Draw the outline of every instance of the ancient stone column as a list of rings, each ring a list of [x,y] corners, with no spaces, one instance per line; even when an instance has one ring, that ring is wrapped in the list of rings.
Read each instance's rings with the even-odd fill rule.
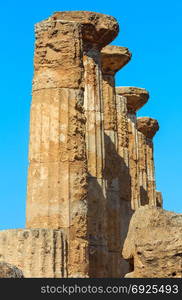
[[[102,173],[104,160],[102,90],[102,83],[99,50],[113,40],[118,32],[118,25],[115,19],[109,16],[90,12],[72,12],[58,12],[48,19],[37,24],[36,31],[33,89],[31,113],[30,140],[29,158],[30,162],[28,180],[27,217],[27,228],[51,228],[55,229],[64,228],[69,228],[69,276],[86,277],[93,273],[88,266],[88,249],[93,243],[93,247],[106,244],[104,237],[105,231],[103,218],[104,210],[104,186]],[[95,275],[102,276],[98,273],[102,269],[98,267]],[[99,260],[97,256],[93,261]]]
[[[120,208],[120,214],[121,214],[119,223],[121,236],[120,237],[121,249],[122,249],[127,234],[128,228],[133,211],[131,207],[131,178],[129,168],[129,142],[128,123],[127,100],[127,98],[119,94],[119,88],[116,88],[116,99],[117,121],[117,151],[119,159],[119,186]],[[121,276],[122,277],[130,271],[130,266],[128,262],[121,256],[120,260]]]
[[[107,185],[106,189],[107,209],[107,224],[108,246],[109,255],[108,260],[109,277],[121,277],[122,270],[120,253],[121,245],[121,224],[120,226],[122,215],[120,199],[119,179],[121,171],[121,160],[118,154],[118,131],[116,103],[115,82],[115,73],[130,61],[131,54],[127,48],[115,46],[105,46],[101,52],[101,59],[103,79],[103,90],[104,112],[104,129],[105,151],[105,166],[104,173]]]
[[[163,200],[162,193],[161,192],[156,190],[156,205],[157,207],[161,207],[162,209],[163,205]]]
[[[156,194],[155,173],[154,163],[153,150],[153,142],[152,140],[154,136],[159,129],[159,125],[157,120],[147,117],[138,117],[137,120],[138,137],[139,159],[139,175],[140,193],[141,205],[147,204],[155,206],[159,206],[162,201],[159,195]]]
[[[141,88],[133,87],[117,87],[116,90],[117,94],[124,97],[126,102],[127,107],[128,129],[128,161],[129,173],[131,185],[131,209],[135,210],[136,208],[140,206],[140,197],[138,183],[138,138],[136,124],[136,113],[147,101],[149,97],[148,93],[145,89]],[[125,160],[126,162],[126,157]]]
[[[84,51],[83,63],[84,67],[84,82],[85,86],[84,97],[84,104],[86,119],[86,146],[87,152],[88,174],[88,232],[90,236],[90,254],[89,258],[90,274],[91,277],[108,277],[109,275],[107,267],[108,258],[107,221],[107,217],[106,186],[106,180],[104,176],[105,160],[104,126],[103,122],[104,118],[102,84],[102,78],[100,54],[100,49],[110,40],[111,41],[116,35],[116,28],[113,27],[109,28],[109,22],[108,24],[108,28],[105,32],[105,38],[102,34],[95,38],[91,49],[86,47]]]

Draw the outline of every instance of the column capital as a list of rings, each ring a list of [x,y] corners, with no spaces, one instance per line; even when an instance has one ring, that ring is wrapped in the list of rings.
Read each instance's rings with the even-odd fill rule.
[[[127,106],[128,112],[132,113],[136,113],[148,100],[149,98],[149,94],[147,90],[143,88],[133,87],[116,87],[116,94],[121,96],[126,97],[127,101]]]
[[[64,11],[62,12],[55,12],[52,16],[45,20],[36,24],[36,32],[45,31],[51,29],[59,30],[59,26],[63,23],[67,23],[80,24],[83,41],[87,43],[90,47],[87,48],[92,48],[94,47],[100,49],[110,43],[117,35],[119,31],[119,27],[118,23],[114,17],[107,15],[99,13],[86,11]]]
[[[142,132],[146,137],[152,139],[155,135],[156,133],[159,129],[159,125],[157,120],[149,117],[140,117],[138,118],[137,119],[137,127],[138,131]]]
[[[117,46],[111,45],[107,45],[109,46],[104,47],[101,52],[101,61],[102,71],[104,75],[113,75],[123,67],[130,61],[132,55],[128,48],[124,47]]]

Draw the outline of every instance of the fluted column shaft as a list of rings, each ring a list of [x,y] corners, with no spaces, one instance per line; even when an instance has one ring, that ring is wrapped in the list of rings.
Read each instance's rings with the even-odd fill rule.
[[[105,149],[106,153],[105,158],[105,168],[104,173],[106,180],[107,185],[106,189],[107,209],[107,226],[108,248],[108,266],[110,277],[121,277],[120,258],[120,239],[121,241],[120,224],[121,219],[120,210],[119,181],[119,170],[117,148],[117,144],[118,140],[117,135],[117,120],[116,103],[115,84],[115,80],[114,75],[104,73],[103,74],[103,87],[104,109],[104,131]]]
[[[88,208],[86,200],[87,190],[86,180],[87,180],[85,133],[85,119],[83,107],[84,98],[83,87],[83,68],[81,63],[83,47],[81,37],[81,27],[79,23],[57,20],[59,19],[55,16],[36,25],[36,36],[34,66],[35,67],[34,76],[32,97],[30,135],[28,187],[27,208],[27,217],[26,224],[27,228],[50,228],[54,229],[65,228],[69,228],[69,261],[70,267],[69,272],[69,276],[73,276],[75,272],[80,276],[88,276],[88,256],[87,251],[88,247],[87,234],[87,219],[86,217]],[[74,256],[72,251],[75,251]]]
[[[110,277],[122,277],[122,272],[121,259],[120,255],[122,230],[121,227],[121,223],[123,216],[123,212],[121,208],[121,198],[120,179],[122,172],[122,160],[118,153],[118,136],[117,105],[115,87],[115,73],[118,71],[128,63],[131,57],[131,54],[127,48],[123,47],[109,45],[103,48],[101,52],[103,83],[104,119],[104,137],[106,154],[105,155],[105,165],[104,174],[107,185],[106,189],[107,211],[107,227],[108,249],[108,268]]]
[[[149,205],[156,206],[156,190],[155,173],[154,161],[153,152],[153,144],[152,140],[147,138],[146,145],[146,151],[147,169],[147,187],[148,193]]]
[[[128,164],[130,181],[131,201],[131,206],[132,210],[137,209],[140,205],[140,198],[139,183],[138,185],[139,179],[139,167],[138,163],[139,157],[138,138],[137,123],[137,119],[136,114],[137,110],[141,108],[147,101],[149,96],[147,91],[145,89],[133,87],[116,87],[117,94],[125,98],[127,109],[128,132]]]
[[[138,146],[137,148],[138,141],[137,137],[136,120],[136,113],[131,111],[129,111],[128,114],[128,123],[129,143],[129,165],[131,180],[131,201],[132,209],[137,209],[140,205],[139,193],[138,188],[138,167],[137,163],[138,159]]]
[[[84,79],[85,83],[84,102],[86,121],[86,146],[88,169],[88,206],[89,204],[88,213],[88,229],[90,236],[90,267],[91,277],[103,277],[107,276],[106,266],[107,258],[107,240],[106,235],[107,231],[106,226],[107,219],[106,210],[106,183],[103,175],[105,155],[104,138],[103,115],[102,81],[100,62],[100,51],[94,48],[84,52]]]
[[[156,193],[155,172],[153,152],[153,140],[152,140],[157,131],[158,131],[159,127],[157,120],[147,117],[141,117],[137,119],[137,124],[139,143],[138,147],[140,150],[139,161],[140,171],[139,169],[140,187],[140,191],[141,205],[148,204],[154,206],[159,206],[160,204],[156,202],[162,202],[162,200],[156,200],[160,198],[161,198],[157,192]]]
[[[143,205],[147,204],[149,203],[148,192],[148,166],[149,168],[147,161],[147,143],[146,138],[139,130],[137,134],[138,136],[138,180],[139,190],[140,204]]]
[[[122,252],[123,247],[124,243],[127,233],[129,224],[133,211],[131,205],[131,176],[129,166],[130,159],[129,152],[129,126],[127,106],[127,98],[119,94],[118,93],[117,88],[116,90],[117,115],[118,140],[118,149],[117,149],[120,160],[119,184],[120,206],[120,247]],[[123,278],[125,274],[129,272],[130,268],[129,269],[129,264],[121,255],[120,262],[120,273]]]

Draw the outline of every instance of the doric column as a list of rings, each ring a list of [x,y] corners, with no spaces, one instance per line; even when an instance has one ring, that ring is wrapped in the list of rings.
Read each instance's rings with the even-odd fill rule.
[[[156,193],[155,174],[154,162],[153,153],[153,142],[152,140],[154,136],[159,129],[159,125],[157,120],[147,117],[138,117],[137,120],[138,138],[139,142],[138,143],[138,147],[140,151],[139,156],[139,166],[140,190],[141,205],[146,204],[155,206],[159,206],[160,204],[157,205],[157,202],[162,202],[161,197]]]
[[[106,180],[104,176],[105,162],[104,123],[103,125],[104,116],[102,82],[102,80],[100,49],[104,46],[116,36],[116,23],[110,26],[108,22],[108,28],[104,37],[103,33],[96,38],[91,49],[85,47],[83,65],[84,63],[84,82],[85,86],[84,97],[84,104],[86,119],[86,146],[87,152],[88,174],[88,232],[90,236],[89,242],[90,244],[90,254],[89,258],[90,274],[91,277],[108,277],[109,275],[107,267],[108,257],[107,221],[107,216],[106,185]]]
[[[113,40],[118,32],[118,25],[115,19],[109,16],[90,12],[72,12],[58,12],[48,19],[37,24],[35,29],[36,33],[33,91],[31,113],[30,139],[29,160],[30,160],[28,182],[27,217],[27,228],[68,228],[69,236],[69,276],[86,277],[92,275],[91,266],[87,262],[91,260],[88,256],[88,247],[105,244],[102,217],[104,211],[104,193],[102,172],[104,159],[102,93],[102,83],[99,50]],[[98,266],[98,276],[100,275]]]
[[[156,190],[156,205],[157,207],[161,207],[162,209],[163,205],[163,200],[162,193],[161,192]]]
[[[120,202],[119,185],[119,180],[121,169],[121,162],[117,151],[118,149],[118,134],[116,102],[115,83],[115,73],[121,69],[124,65],[128,63],[131,57],[131,54],[127,48],[115,46],[105,46],[101,52],[101,60],[103,79],[103,90],[104,112],[104,129],[105,151],[105,164],[104,175],[106,180],[107,218],[107,225],[108,247],[109,254],[108,259],[108,268],[110,277],[121,277],[121,259],[120,255],[121,243],[121,224],[120,226],[122,215]]]
[[[123,198],[130,200],[131,197],[131,209],[134,210],[140,206],[140,198],[138,182],[138,139],[136,123],[136,113],[147,101],[149,97],[148,93],[145,89],[141,88],[133,87],[117,87],[116,89],[117,95],[124,97],[119,99],[123,104],[123,110],[127,111],[128,126],[127,131],[128,129],[128,181],[131,186],[130,191],[131,189],[131,195],[127,195]],[[118,151],[124,151],[124,147],[121,145],[118,147],[122,149]],[[125,164],[127,165],[127,158],[126,156],[124,159]],[[127,152],[125,155],[127,156]],[[122,137],[122,132],[121,135]],[[121,155],[122,157],[122,152]]]

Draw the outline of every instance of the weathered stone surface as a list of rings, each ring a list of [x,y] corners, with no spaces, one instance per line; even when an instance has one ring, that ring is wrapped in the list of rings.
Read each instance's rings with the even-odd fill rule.
[[[125,66],[130,60],[132,55],[128,48],[124,47],[121,47],[112,45],[108,45],[101,50],[101,60],[102,70],[103,74],[111,75],[115,75],[115,73]]]
[[[121,191],[121,178],[120,174],[123,174],[123,163],[122,159],[119,155],[118,148],[118,121],[121,117],[117,111],[117,102],[115,90],[115,73],[125,65],[131,59],[131,54],[127,48],[115,46],[105,46],[101,52],[101,62],[103,81],[102,89],[103,95],[104,119],[104,130],[105,152],[105,160],[104,177],[106,181],[106,191],[107,213],[107,225],[106,229],[107,235],[108,257],[108,275],[111,277],[121,277],[123,268],[122,262],[120,256],[120,251],[123,241],[121,238],[122,234],[121,221],[124,217],[121,207],[121,202],[122,200],[120,195]]]
[[[159,129],[159,126],[158,121],[152,118],[148,117],[141,117],[137,118],[137,129],[144,134],[147,138],[152,139],[156,133]]]
[[[128,169],[127,184],[129,187],[130,195],[128,195],[128,200],[131,201],[131,208],[134,210],[141,205],[140,196],[139,185],[138,158],[139,151],[138,146],[138,139],[136,111],[144,105],[147,101],[149,97],[148,93],[145,89],[141,88],[131,87],[116,87],[116,93],[121,100],[119,101],[125,102],[125,117],[124,117],[127,130],[127,138],[125,138],[125,143],[127,146],[127,151],[122,148],[124,147],[119,146],[122,150],[123,153],[127,153],[127,156],[124,161],[128,161]],[[122,136],[122,133],[119,134]],[[120,131],[118,128],[118,132]]]
[[[158,191],[156,191],[156,203],[157,207],[161,207],[162,209],[163,205],[163,200],[162,193]]]
[[[72,22],[79,23],[81,28],[82,36],[83,40],[93,45],[97,45],[100,48],[110,43],[117,35],[119,30],[119,26],[115,18],[111,16],[99,13],[92,12],[88,11],[66,11],[62,12],[57,12],[52,16],[53,20],[55,20],[60,23],[64,21],[65,22],[71,21]]]
[[[126,277],[140,277],[144,278],[161,277],[165,278],[176,277],[181,278],[182,276],[182,214],[178,214],[164,210],[160,208],[144,206],[136,210],[131,220],[128,234],[124,244],[123,255],[126,259],[130,260],[131,264],[134,268],[133,272],[127,274]]]
[[[103,78],[103,95],[104,117],[104,127],[105,131],[108,130],[112,130],[117,131],[117,115],[116,111],[115,80],[115,74],[130,61],[131,57],[131,53],[129,52],[128,48],[116,46],[107,46],[102,49],[101,54],[101,63]]]
[[[148,181],[148,167],[151,169],[153,161],[150,161],[151,158],[149,158],[147,150],[148,145],[147,144],[146,138],[139,130],[137,136],[138,144],[137,142],[138,150],[138,160],[137,164],[138,168],[138,187],[140,203],[142,205],[149,204]]]
[[[85,200],[87,192],[87,170],[85,136],[85,124],[86,120],[83,107],[84,99],[84,94],[83,90],[84,84],[83,77],[84,73],[83,64],[83,41],[81,33],[81,24],[70,20],[62,21],[57,19],[56,14],[48,19],[37,24],[35,29],[36,35],[34,67],[33,93],[32,97],[31,116],[29,158],[30,162],[28,180],[27,203],[27,228],[50,228],[54,229],[65,228],[72,228],[76,214],[80,215],[80,219],[87,215],[87,204]],[[86,232],[87,222],[85,217],[85,224],[77,224],[77,230],[80,231],[79,226],[82,226],[82,233]]]
[[[138,110],[147,102],[149,97],[149,93],[143,88],[133,87],[117,87],[116,89],[118,94],[127,98],[127,106],[128,112],[133,113],[134,113]]]
[[[114,169],[119,169],[118,183],[119,189],[119,211],[118,213],[120,217],[117,226],[119,226],[120,240],[120,249],[122,249],[123,245],[127,232],[132,213],[133,212],[131,204],[131,177],[129,167],[129,134],[127,106],[127,101],[126,97],[121,96],[118,94],[116,89],[116,98],[117,120],[117,154],[118,152],[117,168]],[[129,266],[128,262],[121,257],[120,263],[117,263],[119,269],[120,266],[120,276],[122,277],[129,272]]]
[[[153,147],[153,143],[152,139],[156,133],[159,129],[159,125],[157,120],[147,117],[139,117],[136,124],[138,132],[138,157],[139,179],[139,184],[140,200],[142,205],[149,204],[153,205],[158,206],[156,202],[158,198],[157,197],[156,192],[155,173],[154,160]]]
[[[11,264],[17,266],[23,273],[26,278],[34,277],[38,278],[41,277],[67,277],[70,273],[70,277],[76,273],[72,273],[68,270],[69,266],[68,243],[68,238],[66,233],[64,230],[42,229],[14,229],[12,230],[8,230],[0,231],[0,259],[3,263],[5,261]],[[79,259],[80,264],[79,269],[77,267],[77,274],[81,274],[83,270],[84,266],[84,261]],[[82,254],[82,259],[84,258],[84,254]],[[76,260],[76,252],[74,258]]]
[[[107,240],[107,212],[106,189],[106,179],[103,172],[105,165],[105,152],[104,129],[103,93],[102,92],[103,83],[102,78],[100,53],[98,50],[98,46],[96,50],[94,44],[92,49],[84,52],[83,63],[85,72],[84,73],[84,81],[85,85],[84,96],[84,105],[86,120],[86,135],[85,135],[87,159],[88,177],[88,220],[88,225],[89,243],[91,251],[89,251],[89,263],[90,277],[108,277],[107,268],[108,251]]]
[[[0,262],[0,278],[22,278],[24,277],[22,271],[15,266],[7,263],[5,262]]]

